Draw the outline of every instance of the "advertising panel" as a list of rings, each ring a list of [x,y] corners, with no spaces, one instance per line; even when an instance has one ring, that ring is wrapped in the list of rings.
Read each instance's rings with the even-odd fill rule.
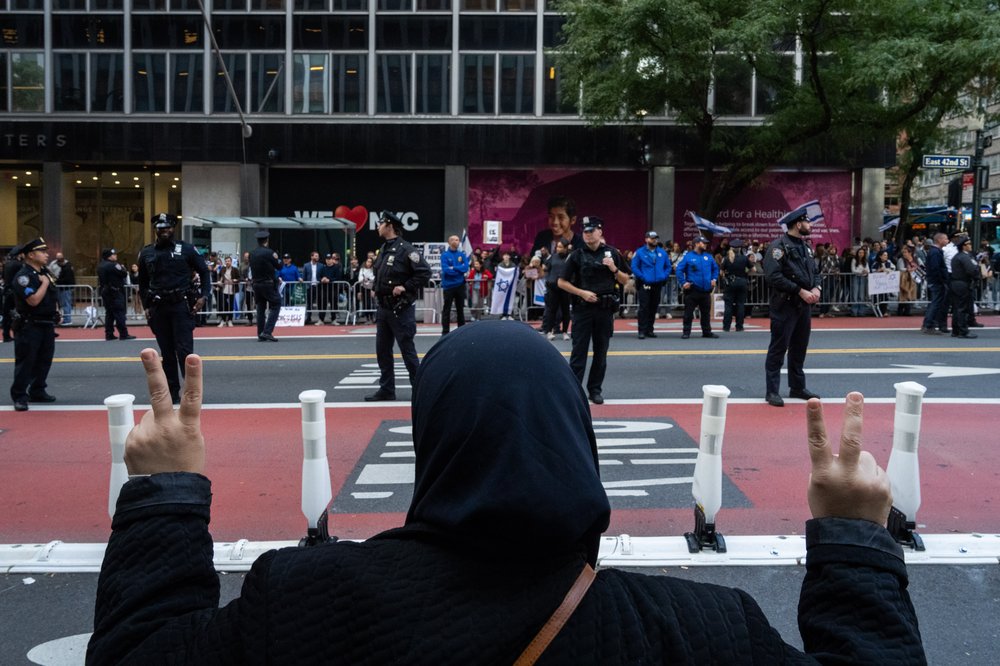
[[[444,171],[435,169],[287,169],[272,168],[268,175],[269,191],[268,215],[312,218],[339,217],[353,221],[357,227],[356,248],[360,258],[382,246],[376,230],[379,213],[383,210],[391,210],[399,216],[404,225],[403,236],[410,241],[441,241],[444,234]],[[311,238],[295,238],[305,233],[283,231],[278,242],[301,247],[295,255],[296,262],[301,264],[300,254],[316,249],[323,253],[324,247],[311,248],[316,241]],[[285,251],[290,251],[283,245],[271,243]]]
[[[844,171],[832,172],[773,172],[766,174],[754,185],[744,190],[711,221],[734,230],[728,237],[769,242],[782,232],[776,221],[788,212],[809,201],[819,199],[825,218],[824,222],[814,224],[812,228],[812,244],[831,242],[841,249],[850,245],[852,240],[851,225],[853,207],[852,196],[852,173]],[[702,179],[701,174],[696,172],[677,172],[676,180],[674,240],[682,244],[697,234],[694,224],[683,216],[686,210],[696,211]]]
[[[648,224],[648,172],[642,171],[508,170],[470,169],[469,174],[469,237],[475,247],[486,238],[497,238],[502,228],[502,243],[505,248],[514,244],[520,253],[529,251],[538,232],[547,228],[547,201],[554,196],[568,196],[577,204],[578,222],[573,229],[578,233],[582,230],[579,221],[586,215],[595,215],[604,219],[604,235],[608,244],[623,250],[639,247]],[[503,223],[485,225],[486,221]]]

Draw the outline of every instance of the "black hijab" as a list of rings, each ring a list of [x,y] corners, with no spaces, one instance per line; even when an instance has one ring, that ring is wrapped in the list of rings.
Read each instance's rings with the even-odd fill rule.
[[[555,560],[579,553],[595,564],[600,536],[609,524],[610,506],[599,477],[596,440],[584,391],[558,351],[532,328],[511,322],[487,321],[460,327],[439,341],[425,357],[418,370],[412,408],[413,438],[416,457],[415,490],[402,532],[427,532],[444,537],[459,547],[477,551],[477,556],[510,556],[507,547],[515,537]]]

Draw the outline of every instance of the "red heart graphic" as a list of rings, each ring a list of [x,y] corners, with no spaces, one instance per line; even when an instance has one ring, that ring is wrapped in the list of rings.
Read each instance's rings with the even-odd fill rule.
[[[368,219],[368,213],[367,209],[360,205],[350,208],[345,205],[339,205],[334,212],[334,216],[338,218],[346,219],[354,223],[357,227],[357,231],[361,231],[363,226],[367,225]]]

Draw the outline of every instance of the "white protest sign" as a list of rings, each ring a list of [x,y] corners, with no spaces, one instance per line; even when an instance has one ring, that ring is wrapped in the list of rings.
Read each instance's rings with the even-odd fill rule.
[[[305,325],[306,306],[282,306],[276,323],[276,327],[300,327]]]
[[[899,290],[899,271],[891,271],[889,272],[873,272],[868,275],[868,292],[870,296],[885,294],[898,294]]]

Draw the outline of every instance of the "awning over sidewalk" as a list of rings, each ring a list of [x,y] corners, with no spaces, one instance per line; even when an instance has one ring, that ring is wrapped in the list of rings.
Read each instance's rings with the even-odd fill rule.
[[[245,228],[260,229],[339,230],[350,232],[352,235],[356,230],[356,226],[352,221],[341,218],[261,217],[208,217],[184,216],[183,221],[193,226],[226,229],[241,229]]]

